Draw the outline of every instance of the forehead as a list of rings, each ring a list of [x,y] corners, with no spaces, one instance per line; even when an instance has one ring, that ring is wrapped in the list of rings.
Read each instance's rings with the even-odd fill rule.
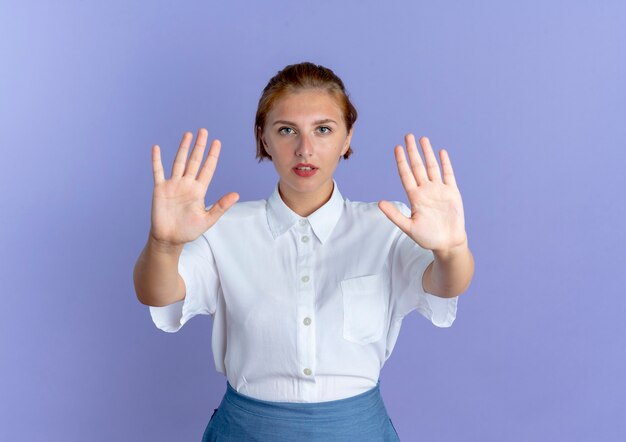
[[[334,119],[338,122],[344,117],[337,97],[329,91],[321,89],[303,89],[285,93],[275,101],[268,115],[268,124],[277,119],[292,120],[300,120],[328,118]]]

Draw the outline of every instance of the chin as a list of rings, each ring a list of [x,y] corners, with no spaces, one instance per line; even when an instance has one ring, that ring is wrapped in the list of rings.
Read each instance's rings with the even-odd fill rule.
[[[296,176],[294,180],[293,176],[290,180],[284,180],[284,184],[285,183],[295,191],[299,192],[306,193],[314,192],[318,190],[326,183],[327,179],[320,179],[320,177],[302,178]]]

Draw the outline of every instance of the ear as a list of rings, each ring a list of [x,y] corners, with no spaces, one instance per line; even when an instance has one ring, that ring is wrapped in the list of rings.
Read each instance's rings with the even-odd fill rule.
[[[257,127],[257,133],[258,131],[260,141],[262,146],[265,151],[270,157],[271,159],[271,154],[269,151],[267,143],[266,143],[264,135],[262,129],[259,127]]]
[[[341,152],[341,156],[345,155],[345,154],[348,150],[350,148],[351,140],[353,132],[353,128],[351,128],[348,134],[345,142]]]

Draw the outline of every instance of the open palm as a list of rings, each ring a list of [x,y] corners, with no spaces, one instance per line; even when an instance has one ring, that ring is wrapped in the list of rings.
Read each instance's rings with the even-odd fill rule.
[[[395,156],[399,174],[410,204],[411,216],[407,217],[394,205],[386,201],[380,201],[378,205],[385,215],[417,243],[424,248],[436,251],[448,251],[463,244],[466,240],[463,205],[460,193],[457,187],[451,163],[446,150],[440,150],[443,178],[428,137],[419,138],[426,164],[421,160],[413,134],[407,134],[405,138],[410,164],[407,163],[403,147],[399,145],[395,147]]]
[[[175,246],[193,241],[217,222],[220,216],[238,200],[239,196],[235,191],[222,196],[210,209],[206,211],[204,199],[216,167],[221,147],[219,140],[213,140],[204,164],[202,162],[208,136],[206,129],[200,129],[193,149],[188,160],[187,155],[193,134],[187,131],[183,137],[173,164],[171,179],[165,179],[159,145],[153,146],[152,157],[154,180],[150,235],[160,243]]]

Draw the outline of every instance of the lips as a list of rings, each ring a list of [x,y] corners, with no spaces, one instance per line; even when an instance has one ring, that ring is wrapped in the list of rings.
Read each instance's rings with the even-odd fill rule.
[[[306,163],[298,163],[294,168],[294,169],[303,170],[309,171],[310,170],[314,170],[318,168],[312,164]]]
[[[318,169],[317,167],[311,164],[307,163],[299,163],[299,164],[295,166],[292,170],[293,170],[295,174],[301,177],[309,177],[314,175]]]

